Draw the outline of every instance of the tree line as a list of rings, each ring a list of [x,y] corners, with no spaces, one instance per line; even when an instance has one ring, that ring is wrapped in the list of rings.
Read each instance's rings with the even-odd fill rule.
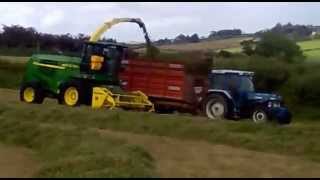
[[[19,25],[10,25],[12,26],[3,25],[3,30],[0,34],[0,48],[7,48],[30,49],[34,49],[40,51],[54,51],[77,52],[81,52],[82,48],[82,44],[89,39],[89,36],[81,33],[77,35],[72,35],[69,33],[59,35],[55,34],[43,33],[36,31],[36,29],[32,27],[23,27]],[[103,38],[102,41],[117,42],[113,39],[107,39]]]
[[[76,35],[72,35],[69,33],[57,35],[57,34],[42,33],[37,31],[34,27],[23,27],[19,25],[14,25],[8,26],[3,24],[3,29],[0,33],[0,48],[6,48],[10,49],[14,48],[21,49],[31,49],[39,51],[49,51],[77,52],[75,53],[81,52],[83,42],[89,39],[89,36],[81,33]],[[185,43],[196,43],[202,41],[235,37],[240,37],[238,36],[244,35],[241,29],[225,29],[217,31],[211,31],[207,37],[203,37],[199,38],[199,34],[195,33],[191,35],[180,34],[173,39],[164,38],[153,42],[156,45],[174,44]],[[283,25],[279,23],[270,29],[265,30],[254,33],[254,36],[258,37],[267,32],[274,32],[280,34],[286,35],[289,39],[299,40],[308,38],[313,32],[315,26],[293,25],[290,23]],[[117,42],[115,39],[107,39],[103,38],[102,41]],[[248,52],[250,53],[250,49]]]

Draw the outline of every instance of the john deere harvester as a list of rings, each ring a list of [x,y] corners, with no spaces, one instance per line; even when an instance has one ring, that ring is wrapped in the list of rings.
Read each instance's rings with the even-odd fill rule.
[[[144,24],[140,19],[124,18],[118,18],[105,23],[92,34],[89,41],[84,44],[82,54],[80,58],[60,55],[36,54],[31,57],[27,64],[27,68],[23,80],[20,91],[20,99],[25,102],[32,103],[42,103],[45,97],[58,98],[58,102],[70,106],[76,106],[82,104],[90,105],[94,108],[98,108],[102,107],[113,108],[119,107],[127,109],[134,109],[148,111],[153,111],[154,107],[145,94],[140,91],[130,92],[124,92],[120,87],[118,76],[120,70],[121,60],[126,58],[127,47],[114,43],[106,43],[98,42],[101,35],[113,25],[123,22],[133,22],[138,24],[143,30],[147,43],[147,48],[151,46],[149,37]]]

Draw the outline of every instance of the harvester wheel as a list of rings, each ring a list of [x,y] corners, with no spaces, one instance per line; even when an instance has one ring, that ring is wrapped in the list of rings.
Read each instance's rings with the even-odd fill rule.
[[[75,83],[66,83],[60,88],[59,101],[60,104],[64,104],[68,106],[77,106],[81,104],[82,95],[81,90],[81,88],[79,84]]]
[[[29,103],[33,103],[40,104],[42,103],[44,99],[44,95],[42,90],[39,84],[35,83],[25,83],[21,86],[20,91],[20,100]]]

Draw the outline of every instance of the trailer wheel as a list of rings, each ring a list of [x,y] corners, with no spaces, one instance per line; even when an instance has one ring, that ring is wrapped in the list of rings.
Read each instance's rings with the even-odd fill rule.
[[[264,123],[268,121],[268,116],[266,112],[261,108],[257,108],[252,114],[252,118],[253,122],[258,124],[259,123]]]
[[[223,119],[227,117],[228,112],[228,108],[227,103],[224,97],[217,95],[209,95],[207,98],[207,99],[204,104],[204,108],[203,108],[206,115],[209,119],[213,119],[214,120],[219,119]]]
[[[82,94],[81,87],[78,83],[74,82],[70,82],[70,83],[63,84],[60,89],[59,99],[58,99],[60,104],[63,104],[69,106],[77,106],[81,104],[82,100]]]
[[[43,91],[41,87],[38,83],[25,83],[21,86],[20,91],[20,100],[24,102],[31,103],[41,104],[42,103],[44,99],[44,95]]]

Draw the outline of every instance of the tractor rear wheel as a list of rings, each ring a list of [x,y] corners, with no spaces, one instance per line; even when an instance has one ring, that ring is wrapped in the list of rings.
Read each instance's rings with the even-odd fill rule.
[[[207,98],[207,99],[204,104],[203,110],[206,115],[208,118],[213,120],[220,119],[225,119],[227,116],[228,112],[228,108],[227,103],[224,97],[217,95],[209,95]]]
[[[68,84],[64,84],[60,89],[59,99],[58,99],[60,104],[63,104],[69,106],[77,106],[81,104],[82,100],[81,101],[82,97],[81,88],[79,84],[75,83],[66,83]]]
[[[44,98],[43,90],[42,90],[40,85],[37,83],[25,83],[21,86],[20,91],[20,100],[24,102],[31,103],[41,104],[43,102]]]

